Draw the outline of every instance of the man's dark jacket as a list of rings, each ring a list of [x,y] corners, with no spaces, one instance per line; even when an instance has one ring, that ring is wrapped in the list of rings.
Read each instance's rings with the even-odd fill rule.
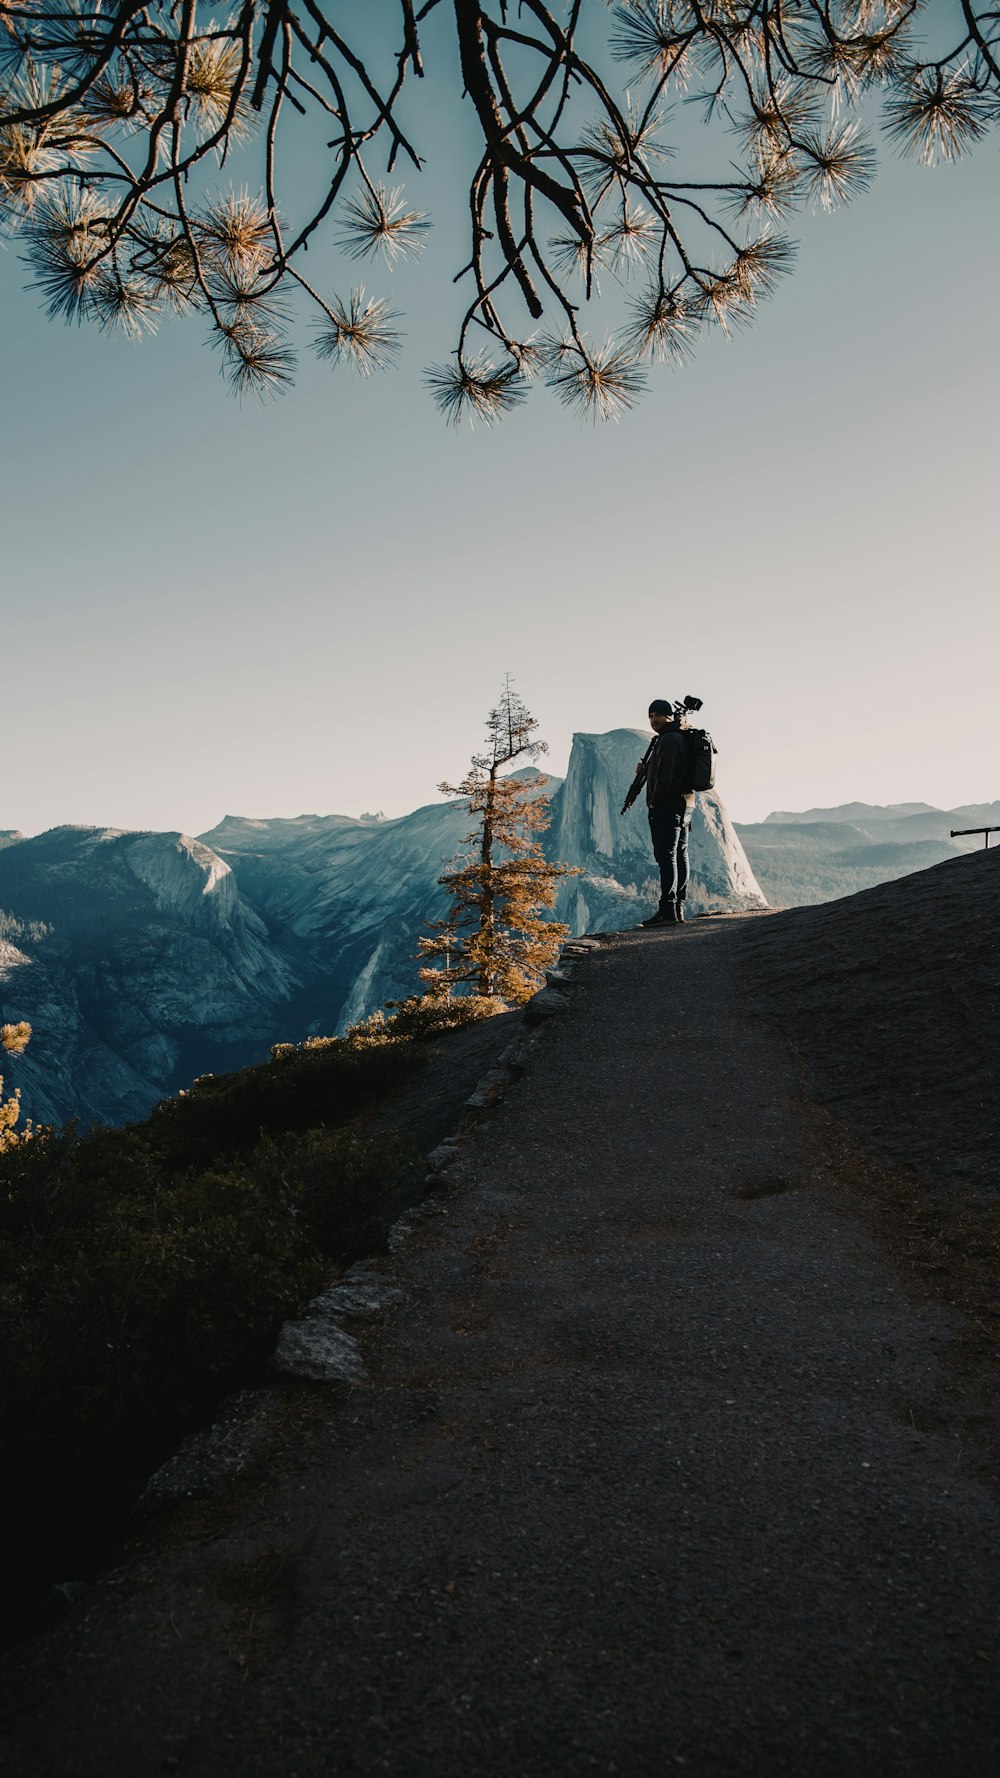
[[[675,727],[666,729],[659,734],[648,761],[645,785],[647,806],[651,809],[668,809],[678,813],[691,811],[694,804],[694,793],[684,789],[689,769],[688,738],[686,732]]]

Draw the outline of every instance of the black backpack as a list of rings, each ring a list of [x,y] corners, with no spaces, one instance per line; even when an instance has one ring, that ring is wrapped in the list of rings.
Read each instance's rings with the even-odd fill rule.
[[[688,757],[685,790],[697,792],[711,790],[715,783],[715,760],[716,750],[710,734],[706,730],[688,727],[685,731],[688,738]]]

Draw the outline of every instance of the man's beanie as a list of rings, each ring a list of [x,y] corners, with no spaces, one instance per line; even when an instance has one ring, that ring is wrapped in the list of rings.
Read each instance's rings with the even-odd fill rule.
[[[649,707],[649,714],[657,713],[667,716],[672,716],[674,712],[672,703],[668,700],[660,699],[651,700]]]

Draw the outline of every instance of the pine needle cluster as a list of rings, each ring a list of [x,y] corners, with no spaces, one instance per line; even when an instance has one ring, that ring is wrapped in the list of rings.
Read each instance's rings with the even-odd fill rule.
[[[422,78],[424,24],[431,14],[452,34],[462,71],[462,142],[471,130],[467,257],[455,280],[468,290],[454,351],[425,374],[432,398],[447,423],[496,423],[522,405],[534,374],[581,419],[616,420],[640,398],[651,365],[685,363],[703,330],[744,326],[790,268],[793,247],[780,231],[799,208],[833,209],[865,192],[875,172],[871,98],[881,98],[888,143],[926,164],[967,154],[1000,122],[1000,18],[993,0],[965,0],[952,12],[922,0],[830,0],[825,6],[756,0],[610,0],[607,45],[622,82],[609,77],[605,58],[588,59],[577,31],[583,8],[530,0],[530,29],[505,0],[384,0],[378,8],[249,0],[225,16],[182,0],[0,0],[0,230],[18,241],[48,315],[140,339],[165,312],[199,314],[207,324],[233,389],[266,398],[290,382],[296,359],[289,331],[302,305],[312,308],[316,355],[367,377],[396,363],[403,339],[387,297],[353,289],[349,300],[315,287],[305,273],[309,244],[324,229],[348,262],[369,261],[386,272],[422,256],[430,223],[395,172],[422,168],[421,100],[440,110],[442,87]],[[720,178],[679,157],[668,136],[676,99],[700,103],[707,124],[737,155]],[[628,316],[618,335],[597,348],[580,320],[582,304],[611,301]]]
[[[393,325],[399,317],[384,298],[365,299],[364,286],[353,289],[348,303],[335,295],[331,302],[329,315],[320,322],[315,343],[318,356],[337,362],[347,362],[360,376],[367,377],[374,371],[386,369],[399,355],[403,338]]]

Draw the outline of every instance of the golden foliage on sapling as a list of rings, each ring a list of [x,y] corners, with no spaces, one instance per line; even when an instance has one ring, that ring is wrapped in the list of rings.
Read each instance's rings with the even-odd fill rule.
[[[467,862],[438,879],[451,896],[452,906],[446,918],[432,923],[431,935],[420,940],[421,978],[432,996],[448,995],[454,987],[471,984],[477,996],[522,1004],[539,987],[569,928],[544,917],[554,904],[559,879],[574,872],[570,866],[545,860],[539,837],[549,824],[545,777],[500,776],[502,770],[522,756],[533,761],[548,748],[533,736],[538,725],[516,692],[508,674],[499,701],[487,718],[485,751],[473,757],[469,771],[458,785],[441,784],[441,791],[465,799],[475,823],[466,837]]]
[[[31,1139],[32,1130],[30,1123],[19,1133],[16,1128],[20,1113],[20,1090],[3,1098],[4,1079],[0,1075],[0,1152]],[[32,1035],[32,1028],[25,1020],[15,1023],[6,1023],[0,1027],[0,1046],[7,1053],[15,1056],[23,1053]]]

